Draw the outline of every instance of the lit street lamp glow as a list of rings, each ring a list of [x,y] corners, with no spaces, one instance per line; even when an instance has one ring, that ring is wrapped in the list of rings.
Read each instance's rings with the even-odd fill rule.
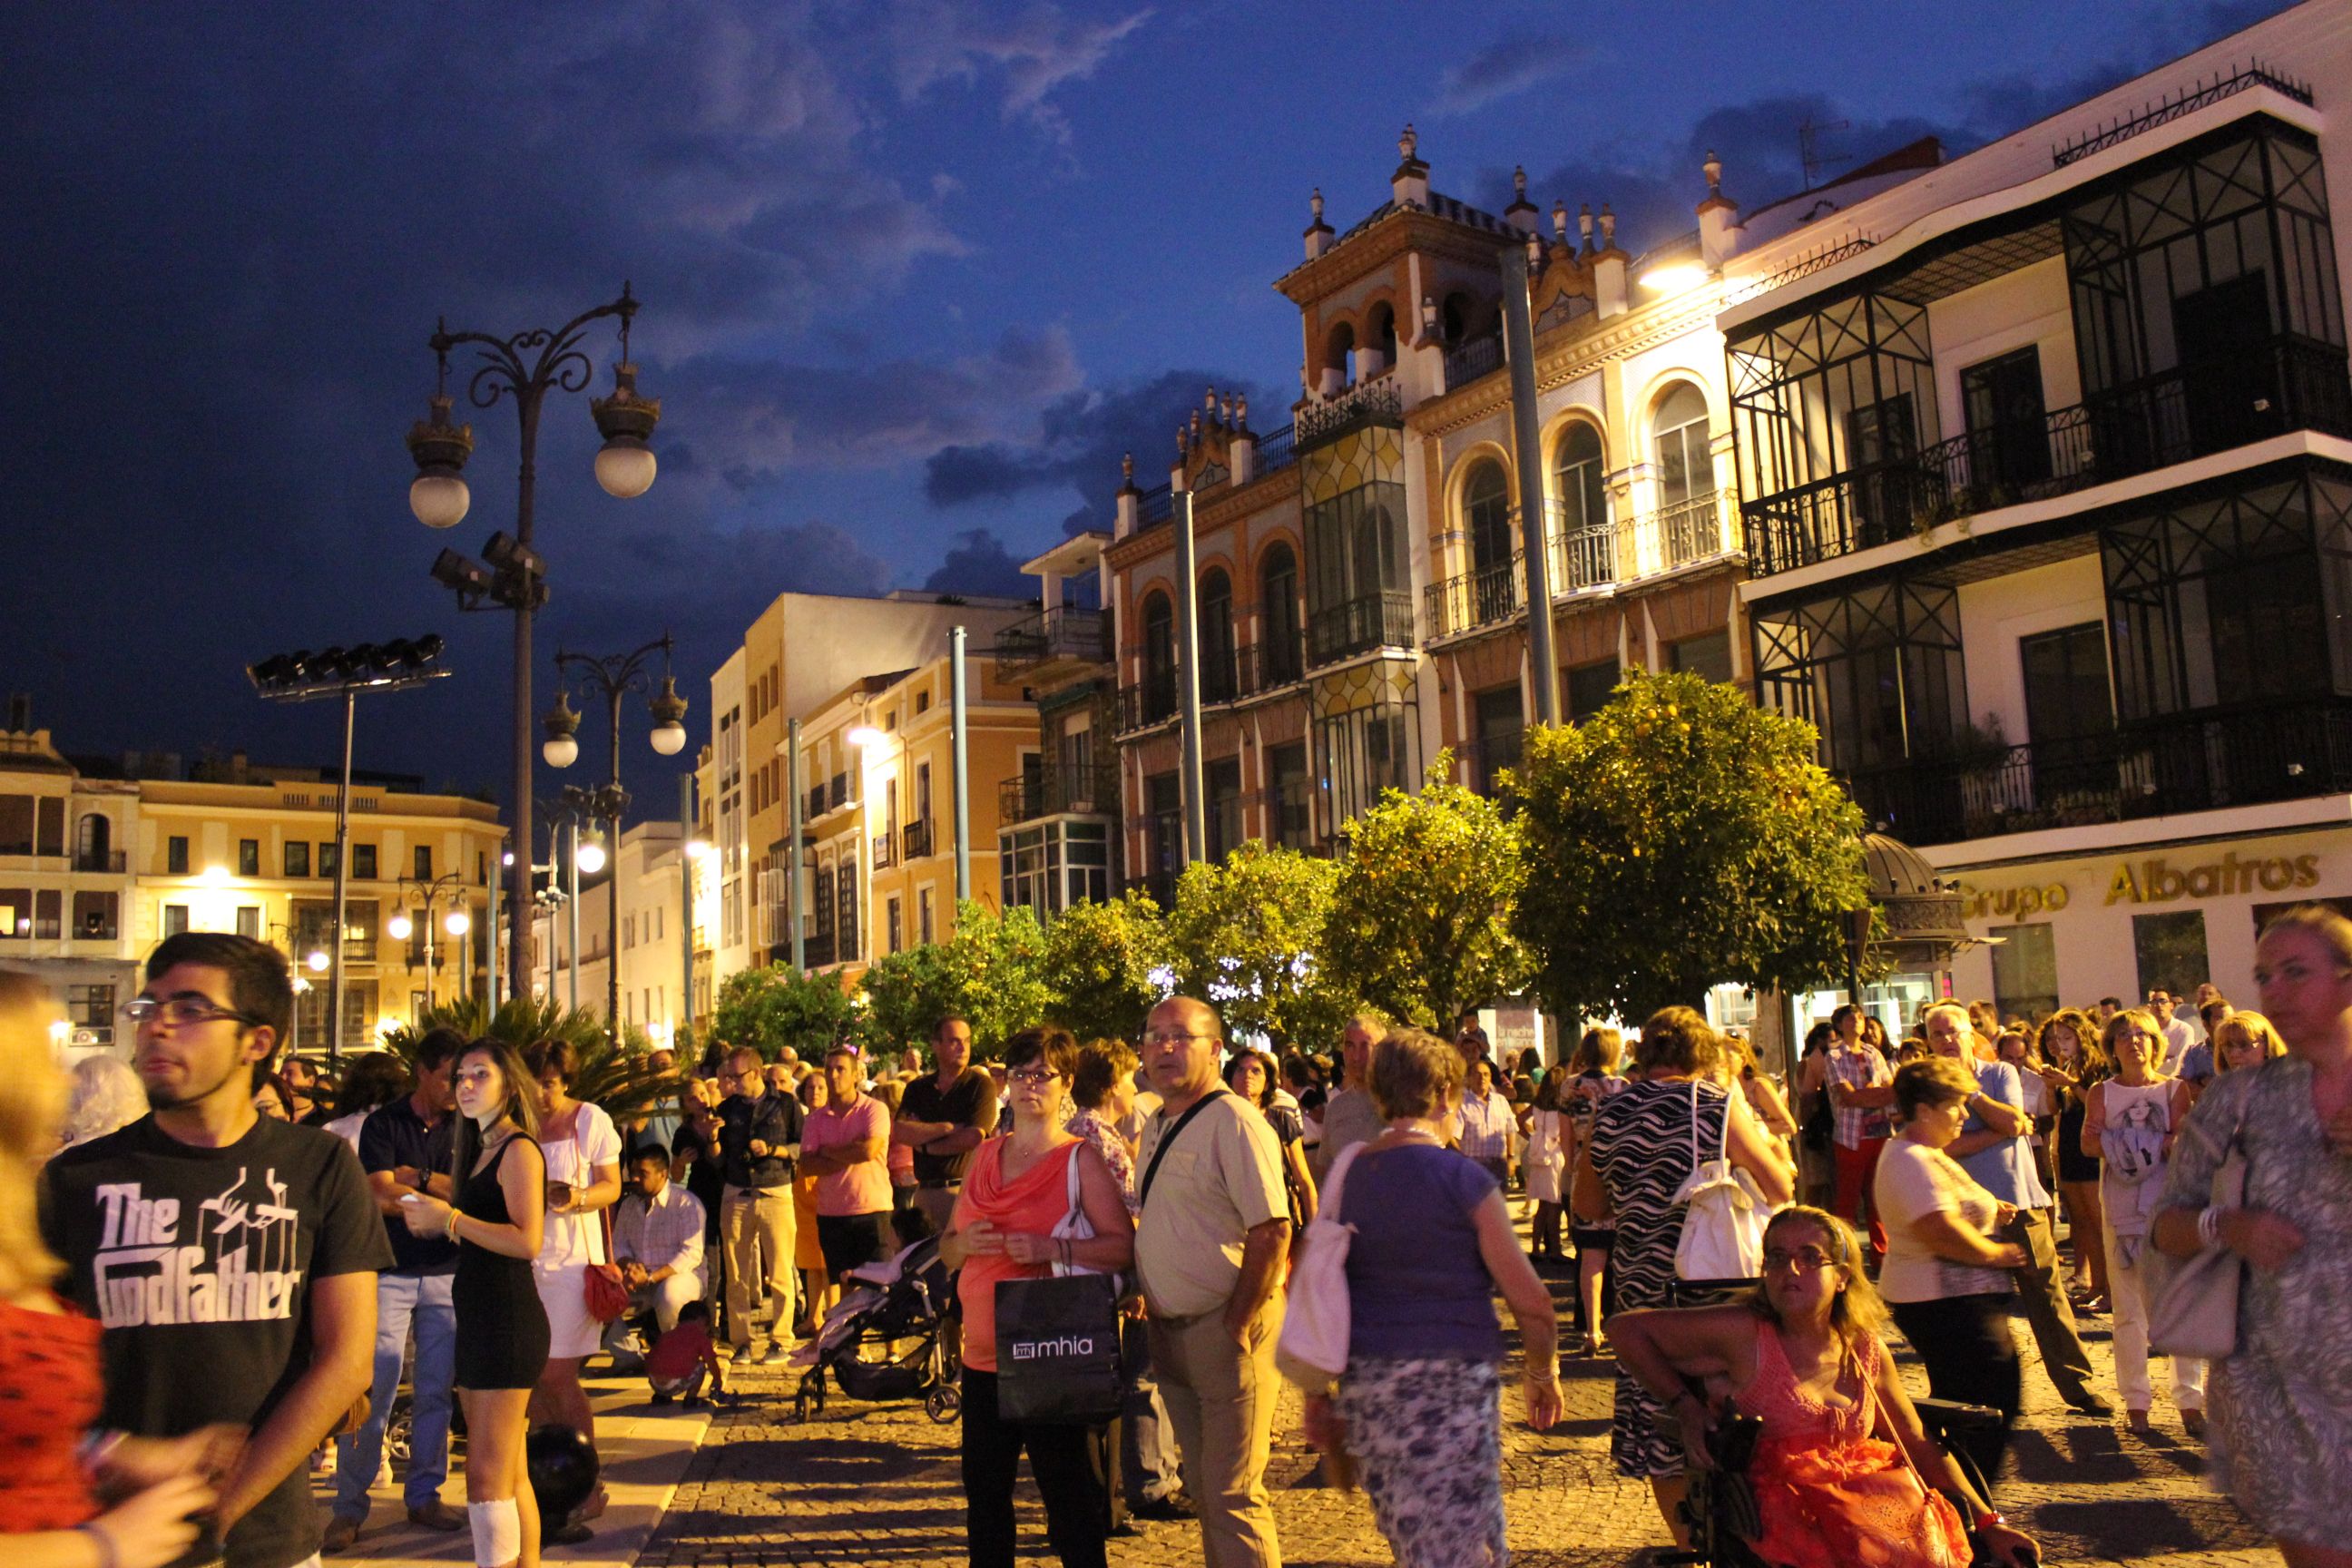
[[[315,950],[307,956],[305,962],[307,966],[313,973],[323,973],[328,970],[331,964],[330,955],[323,950]]]
[[[601,842],[594,837],[579,844],[575,851],[575,860],[580,871],[592,875],[602,870],[606,863],[606,853]]]
[[[386,923],[386,933],[394,940],[404,941],[411,937],[414,928],[413,922],[407,911],[404,910],[391,917]]]
[[[444,922],[444,928],[450,936],[462,937],[469,931],[471,922],[468,915],[464,910],[455,910],[447,915]]]
[[[887,738],[885,731],[870,724],[862,724],[851,728],[844,737],[849,745],[863,748],[884,743]]]

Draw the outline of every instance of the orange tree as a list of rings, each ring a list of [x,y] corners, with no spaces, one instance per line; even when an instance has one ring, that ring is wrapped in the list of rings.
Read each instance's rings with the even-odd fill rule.
[[[1391,789],[1351,824],[1349,854],[1340,869],[1325,930],[1323,954],[1377,1009],[1425,1026],[1445,1027],[1464,1010],[1512,993],[1527,979],[1530,965],[1527,950],[1511,931],[1512,913],[1526,879],[1519,832],[1496,802],[1448,780],[1452,753],[1441,751],[1416,795]]]
[[[1505,776],[1517,802],[1528,872],[1513,926],[1536,956],[1539,987],[1559,1012],[1610,1011],[1635,1024],[1667,1004],[1698,1005],[1708,986],[1726,983],[1790,991],[1828,983],[1843,971],[1843,911],[1867,904],[1860,811],[1815,760],[1817,734],[1811,724],[1761,710],[1736,688],[1682,673],[1633,676],[1601,710],[1579,726],[1530,729],[1520,766]]]

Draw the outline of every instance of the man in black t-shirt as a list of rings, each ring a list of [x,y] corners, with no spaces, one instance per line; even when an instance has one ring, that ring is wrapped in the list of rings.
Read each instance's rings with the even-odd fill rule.
[[[258,941],[218,933],[185,933],[165,940],[148,962],[146,987],[125,1011],[138,1025],[134,1063],[154,1112],[111,1135],[68,1150],[47,1166],[44,1232],[67,1268],[66,1294],[101,1324],[106,1394],[100,1426],[164,1437],[223,1421],[251,1428],[243,1455],[219,1483],[217,1515],[227,1568],[291,1568],[314,1558],[320,1542],[304,1462],[370,1384],[377,1275],[393,1258],[355,1156],[335,1134],[257,1116],[251,1096],[288,1029],[293,997],[285,958]]]
[[[973,1152],[996,1126],[1000,1111],[996,1086],[987,1071],[970,1067],[971,1027],[962,1017],[950,1014],[935,1026],[933,1038],[936,1075],[910,1082],[903,1092],[900,1114],[892,1123],[891,1142],[912,1146],[918,1187],[914,1201],[939,1233],[946,1229]]]

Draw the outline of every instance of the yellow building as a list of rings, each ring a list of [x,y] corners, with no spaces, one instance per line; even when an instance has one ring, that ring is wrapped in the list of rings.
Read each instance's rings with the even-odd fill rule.
[[[859,972],[877,955],[950,938],[954,932],[955,863],[950,659],[941,656],[911,669],[874,675],[848,685],[803,720],[801,753],[804,863],[803,953],[808,968],[841,967]],[[1000,904],[998,781],[1036,765],[1039,744],[1036,708],[1024,686],[997,677],[992,659],[975,647],[967,649],[968,805],[972,897],[992,909]],[[789,917],[781,879],[772,876],[766,889],[777,958],[789,961]]]
[[[129,867],[135,884],[127,938],[135,955],[178,931],[232,931],[272,942],[290,954],[306,986],[298,998],[297,1047],[320,1049],[327,1043],[329,954],[335,892],[336,789],[320,770],[259,767],[238,758],[194,780],[140,779],[138,821]],[[346,1048],[368,1045],[389,1025],[412,1021],[432,1004],[480,992],[489,963],[488,879],[501,859],[507,832],[491,804],[382,783],[353,784],[343,944],[345,997],[341,1037]]]
[[[30,730],[28,716],[20,711],[0,733],[0,964],[32,973],[50,987],[69,1020],[75,1045],[104,1047],[115,1042],[118,1006],[137,990],[137,949],[123,916],[133,885],[124,846],[131,840],[138,815],[138,787],[118,780],[91,777],[57,751],[47,730]]]

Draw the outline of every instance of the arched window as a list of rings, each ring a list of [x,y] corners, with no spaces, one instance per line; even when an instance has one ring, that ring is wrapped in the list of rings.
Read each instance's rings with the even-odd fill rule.
[[[1380,356],[1380,366],[1368,368],[1366,374],[1375,374],[1395,364],[1397,357],[1397,331],[1394,312],[1389,303],[1383,302],[1375,306],[1368,318],[1365,352],[1377,352]]]
[[[1200,578],[1196,608],[1201,663],[1201,700],[1213,703],[1229,701],[1236,695],[1235,666],[1232,584],[1228,574],[1223,568],[1213,568]]]
[[[1155,590],[1144,602],[1142,614],[1143,641],[1142,648],[1144,715],[1147,720],[1165,719],[1175,711],[1176,688],[1172,628],[1173,615],[1171,603],[1166,595]]]
[[[1714,495],[1716,487],[1707,411],[1703,395],[1692,384],[1682,383],[1660,403],[1653,423],[1663,507],[1670,508]]]
[[[1490,624],[1512,615],[1518,605],[1513,565],[1513,533],[1507,470],[1499,461],[1485,458],[1475,462],[1464,485],[1464,519],[1470,543],[1472,573],[1469,599],[1462,607],[1470,613],[1472,625]]]
[[[1610,527],[1603,478],[1603,455],[1599,431],[1592,426],[1580,420],[1570,422],[1556,449],[1555,489],[1560,509],[1562,547],[1565,556],[1566,587],[1578,588],[1615,581],[1614,531]]]
[[[1267,550],[1261,564],[1260,605],[1264,679],[1268,686],[1299,679],[1303,670],[1303,648],[1297,559],[1287,543],[1277,542]]]
[[[1444,341],[1449,347],[1463,342],[1470,327],[1475,304],[1466,292],[1456,289],[1446,296],[1441,308],[1441,326]]]
[[[1342,321],[1333,326],[1328,335],[1324,363],[1327,371],[1335,372],[1340,385],[1349,384],[1354,379],[1354,353],[1356,346],[1356,336],[1352,324]]]
[[[110,850],[110,822],[104,815],[93,813],[83,816],[77,824],[75,850],[77,869],[102,871],[106,870]]]

